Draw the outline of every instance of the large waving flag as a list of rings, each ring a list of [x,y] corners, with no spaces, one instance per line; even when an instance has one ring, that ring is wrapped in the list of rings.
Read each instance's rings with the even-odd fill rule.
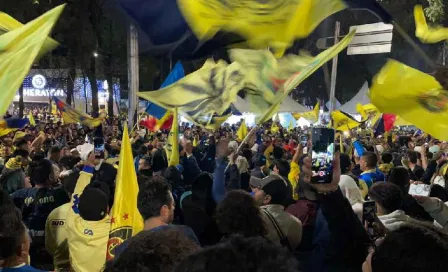
[[[99,118],[94,118],[84,113],[83,113],[68,105],[64,102],[56,97],[53,97],[55,103],[57,108],[61,113],[64,123],[65,124],[75,123],[79,123],[81,124],[92,128],[101,125],[102,121],[104,120],[104,116],[100,116]]]
[[[375,77],[370,92],[370,98],[372,102],[380,111],[395,114],[431,135],[442,140],[448,140],[448,109],[448,93],[433,76],[424,73],[394,60],[389,60],[388,62]]]
[[[245,120],[244,119],[241,123],[241,124],[237,131],[237,136],[240,141],[243,141],[247,135],[248,133],[248,128],[247,128]]]
[[[173,124],[171,128],[171,130],[168,137],[167,145],[165,148],[167,154],[168,162],[168,166],[177,166],[179,163],[179,136],[178,111],[176,107],[173,113]]]
[[[277,112],[280,105],[284,98],[288,95],[307,78],[311,75],[323,65],[334,57],[347,47],[355,35],[356,31],[353,30],[337,44],[331,47],[313,58],[313,61],[302,69],[290,77],[285,81],[281,83],[281,89],[275,93],[275,97],[274,100],[267,101],[268,107],[261,116],[262,117],[257,117],[257,123],[261,124],[268,120]]]
[[[65,4],[55,8],[36,19],[20,27],[1,35],[0,38],[0,85],[2,89],[0,93],[0,113],[4,113],[12,102],[17,91],[39,53],[47,52],[53,49],[51,46],[46,47],[44,43],[49,39],[47,38],[64,8]]]
[[[414,13],[416,28],[416,37],[420,39],[423,43],[435,43],[443,41],[448,40],[448,29],[441,26],[429,27],[428,26],[424,13],[422,5],[417,5],[414,9]]]
[[[155,126],[149,130],[153,131],[157,131],[163,128],[171,127],[171,123],[173,122],[172,112],[168,111],[162,107],[161,107],[151,102],[150,101],[146,109],[146,113],[155,118]],[[184,70],[181,62],[179,60],[173,68],[170,73],[162,84],[160,89],[162,89],[174,83],[185,76]],[[149,121],[150,123],[154,121]],[[147,120],[148,121],[148,117]]]
[[[346,8],[344,1],[338,0],[270,0],[266,1],[254,0],[248,0],[244,1],[238,0],[227,1],[213,0],[178,0],[180,9],[186,20],[200,41],[212,39],[220,31],[224,31],[238,34],[244,37],[247,41],[250,47],[260,49],[269,47],[275,51],[277,56],[281,56],[290,45],[298,38],[303,38],[309,36],[314,29],[326,18],[333,14]]]
[[[230,105],[236,101],[238,92],[244,88],[244,71],[240,64],[236,63],[228,64],[224,61],[220,61],[216,63],[212,60],[207,60],[201,69],[160,90],[147,92],[139,92],[138,96],[168,110],[173,111],[177,107],[180,114],[189,120],[201,126],[206,126],[216,122],[216,116],[223,116],[230,109]]]
[[[298,120],[302,117],[306,119],[312,123],[314,123],[318,122],[319,118],[320,110],[320,102],[318,101],[315,106],[313,110],[308,112],[300,113],[296,113],[292,114],[295,119]]]
[[[5,13],[1,12],[0,13],[0,34],[14,30],[19,28],[23,26],[23,24],[16,20],[12,17]],[[38,58],[46,53],[50,50],[55,48],[60,44],[51,38],[47,38],[43,45],[41,50],[38,55]]]
[[[341,131],[348,131],[361,125],[364,122],[359,122],[354,118],[350,115],[342,111],[338,110],[331,112],[332,123],[332,127],[336,130]]]
[[[135,168],[133,161],[132,150],[127,126],[125,123],[120,153],[114,201],[110,215],[111,219],[111,226],[108,244],[107,247],[107,260],[112,260],[115,256],[115,248],[125,241],[138,233],[143,229],[144,221],[137,208],[137,198],[139,190]]]

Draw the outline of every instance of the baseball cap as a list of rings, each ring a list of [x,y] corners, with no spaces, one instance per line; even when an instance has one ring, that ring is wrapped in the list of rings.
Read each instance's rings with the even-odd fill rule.
[[[263,189],[265,187],[269,184],[277,180],[281,180],[285,187],[287,187],[287,185],[283,178],[278,175],[274,174],[270,174],[270,175],[264,178],[260,178],[253,176],[251,176],[250,180],[250,184],[251,186],[259,189]]]
[[[108,185],[102,182],[93,182],[86,187],[81,195],[79,199],[79,213],[82,218],[87,221],[100,221],[106,216],[108,208],[108,204],[110,192]]]

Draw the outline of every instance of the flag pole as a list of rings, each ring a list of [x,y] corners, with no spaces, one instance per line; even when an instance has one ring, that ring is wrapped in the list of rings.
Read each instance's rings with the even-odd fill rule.
[[[330,107],[329,109],[330,113],[334,111],[335,110],[336,102],[335,94],[336,90],[337,71],[338,67],[338,54],[333,58],[332,69],[331,78],[330,97]],[[335,33],[334,42],[335,46],[339,41],[340,29],[340,22],[336,20],[335,29]]]
[[[128,113],[128,127],[132,128],[134,125],[134,118],[136,114],[138,101],[137,94],[139,86],[139,59],[138,36],[138,31],[135,25],[131,23],[128,30],[128,45],[127,43],[128,51]]]

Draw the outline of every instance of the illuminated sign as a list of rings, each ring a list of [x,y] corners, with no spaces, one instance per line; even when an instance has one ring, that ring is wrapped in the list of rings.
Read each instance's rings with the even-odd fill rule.
[[[34,75],[32,79],[32,83],[33,87],[39,89],[43,89],[46,85],[47,82],[44,76],[40,75]]]
[[[65,95],[64,91],[61,89],[37,89],[29,88],[25,88],[24,87],[23,92],[24,97],[41,97],[45,96],[47,97],[51,96],[64,97]]]

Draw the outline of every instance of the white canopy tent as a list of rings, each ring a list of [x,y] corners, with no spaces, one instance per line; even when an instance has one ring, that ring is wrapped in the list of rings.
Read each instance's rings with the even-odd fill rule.
[[[357,94],[349,101],[340,107],[339,110],[343,111],[350,114],[357,114],[356,105],[359,103],[363,105],[368,104],[370,103],[370,99],[368,95],[369,91],[369,89],[368,82],[365,82]]]
[[[282,103],[279,109],[278,113],[297,113],[310,111],[310,110],[295,101],[289,96],[287,96]],[[250,112],[250,108],[249,103],[242,98],[238,96],[238,100],[234,103],[233,104],[236,109],[241,113],[246,112]]]

